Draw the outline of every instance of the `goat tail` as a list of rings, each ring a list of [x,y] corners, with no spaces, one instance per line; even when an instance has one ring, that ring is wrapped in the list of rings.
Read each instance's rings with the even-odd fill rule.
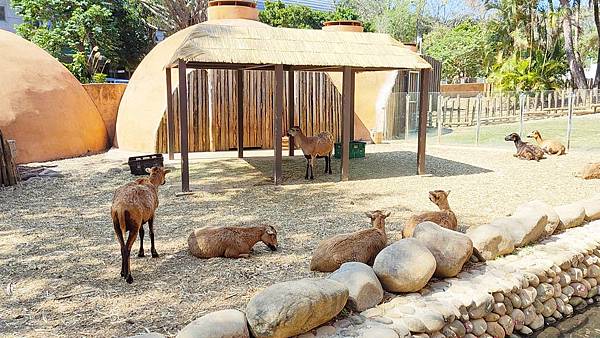
[[[481,262],[486,262],[486,260],[481,254],[477,248],[473,247],[473,255]]]

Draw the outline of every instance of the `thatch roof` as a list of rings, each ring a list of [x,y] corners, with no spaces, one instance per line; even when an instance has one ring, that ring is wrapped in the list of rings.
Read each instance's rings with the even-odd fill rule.
[[[179,60],[208,64],[253,65],[283,65],[303,69],[326,67],[339,68],[345,66],[371,70],[400,69],[428,69],[432,66],[423,59],[387,34],[344,32],[265,27],[243,27],[202,24],[195,27],[175,52],[168,65],[173,65]]]

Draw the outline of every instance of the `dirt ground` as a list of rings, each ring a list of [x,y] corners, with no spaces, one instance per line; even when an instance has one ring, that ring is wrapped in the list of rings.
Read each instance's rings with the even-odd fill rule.
[[[245,159],[196,159],[191,163],[193,196],[177,197],[180,176],[177,169],[160,189],[160,205],[155,223],[159,258],[132,258],[133,285],[128,285],[119,277],[120,252],[113,233],[109,212],[113,191],[133,178],[121,161],[102,155],[52,162],[63,177],[34,180],[13,188],[0,189],[0,335],[37,337],[126,336],[152,331],[172,336],[190,321],[211,311],[228,308],[242,309],[253,294],[273,283],[320,275],[309,271],[311,252],[320,240],[335,234],[357,230],[369,226],[363,211],[381,209],[393,212],[387,223],[390,237],[394,237],[411,213],[435,209],[426,196],[433,189],[451,189],[449,200],[463,228],[487,222],[496,217],[511,213],[517,205],[533,199],[541,199],[553,205],[565,204],[600,192],[600,182],[584,181],[573,176],[586,162],[600,159],[599,153],[572,152],[566,156],[549,158],[538,163],[518,160],[512,157],[512,148],[492,149],[428,146],[427,166],[430,176],[416,176],[415,145],[368,145],[366,159],[351,160],[351,182],[338,183],[339,161],[333,161],[334,175],[325,177],[321,160],[315,182],[304,181],[304,159],[299,156],[292,159],[284,157],[284,185],[276,188],[270,184],[271,158],[255,156]],[[243,224],[271,224],[278,229],[280,251],[272,252],[259,242],[251,258],[235,260],[221,258],[201,260],[187,254],[187,238],[192,229],[205,226]]]

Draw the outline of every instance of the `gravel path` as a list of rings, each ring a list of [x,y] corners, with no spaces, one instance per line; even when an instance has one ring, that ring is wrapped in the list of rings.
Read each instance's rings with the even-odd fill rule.
[[[120,254],[108,213],[115,188],[133,179],[124,165],[103,155],[54,162],[62,176],[29,182],[16,188],[0,189],[0,284],[4,293],[0,299],[0,335],[38,337],[59,336],[128,336],[148,330],[173,335],[190,321],[208,312],[231,307],[241,309],[255,292],[275,282],[320,275],[308,270],[311,252],[320,239],[339,233],[357,230],[369,226],[363,211],[377,209],[392,211],[387,226],[393,238],[411,213],[434,209],[427,197],[427,191],[435,189],[452,189],[449,200],[463,227],[484,223],[512,212],[517,205],[533,199],[541,199],[553,205],[564,204],[600,192],[600,182],[586,181],[573,177],[572,173],[594,158],[599,161],[600,154],[574,152],[559,158],[553,157],[538,163],[521,161],[511,157],[513,149],[484,149],[429,146],[428,169],[432,176],[416,177],[414,145],[391,144],[367,147],[367,158],[351,161],[351,182],[336,183],[339,161],[333,161],[334,176],[323,176],[324,163],[320,160],[316,181],[304,182],[304,158],[284,159],[285,186],[275,187],[270,184],[271,158],[194,160],[192,164],[192,189],[198,192],[194,196],[176,197],[180,174],[176,171],[160,189],[161,201],[156,222],[158,259],[132,257],[133,285],[128,285],[119,278]],[[204,226],[241,224],[263,223],[275,226],[279,232],[280,251],[270,252],[263,244],[257,244],[252,258],[237,260],[220,259],[200,260],[187,255],[187,238],[192,229]]]

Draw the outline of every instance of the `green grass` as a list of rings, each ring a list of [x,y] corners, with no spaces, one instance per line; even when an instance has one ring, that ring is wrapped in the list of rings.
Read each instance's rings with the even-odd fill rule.
[[[576,150],[600,150],[600,113],[595,115],[577,116],[573,118],[573,126],[571,136],[571,149]],[[562,141],[566,146],[567,142],[567,117],[549,119],[524,121],[524,136],[535,130],[539,130],[545,139],[554,139]],[[517,121],[517,123],[512,123],[492,125],[482,125],[480,132],[480,138],[479,145],[484,146],[495,146],[508,145],[508,142],[504,141],[504,137],[509,134],[514,132],[519,133],[520,125]],[[447,144],[476,145],[476,127],[458,127],[456,128],[445,128],[441,140],[441,144]],[[437,130],[429,130],[429,136],[432,141],[437,141]],[[530,142],[536,142],[531,139],[524,140]]]

